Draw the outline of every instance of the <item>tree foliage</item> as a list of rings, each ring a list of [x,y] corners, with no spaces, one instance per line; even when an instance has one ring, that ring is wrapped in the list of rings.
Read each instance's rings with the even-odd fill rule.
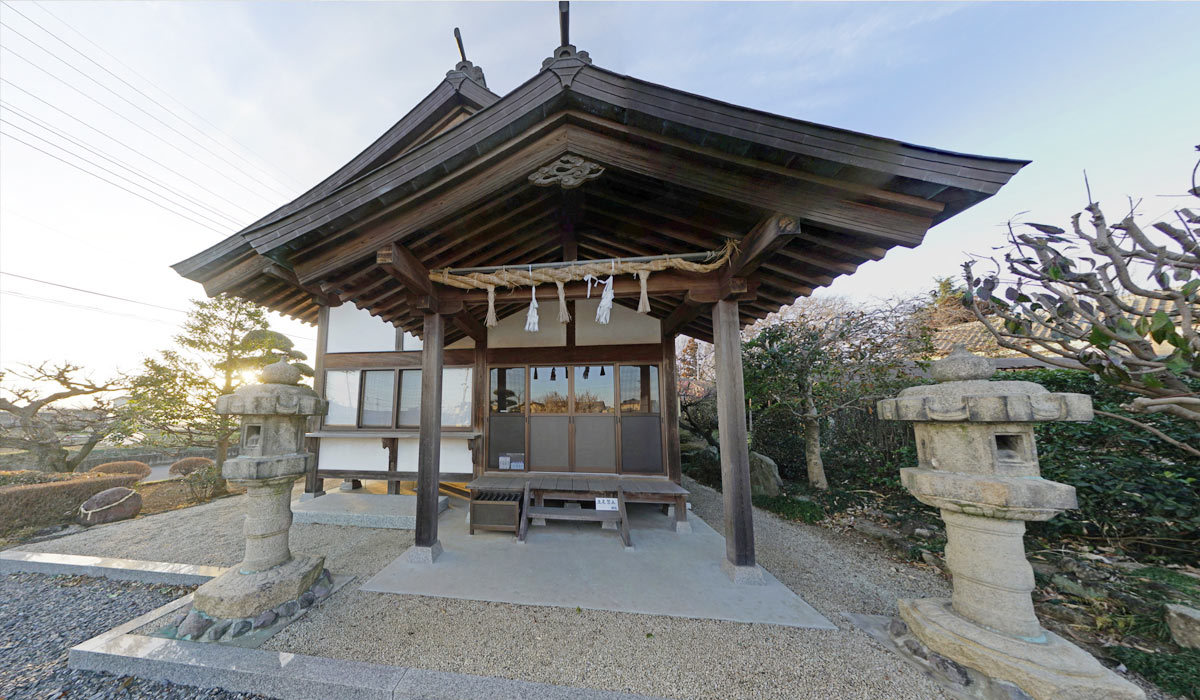
[[[9,373],[23,381],[23,385],[3,382],[6,373],[0,371],[0,410],[13,416],[12,424],[0,426],[0,447],[29,451],[34,457],[39,470],[49,472],[73,472],[99,443],[115,431],[119,423],[118,412],[112,401],[112,395],[124,386],[123,377],[99,383],[84,375],[82,367],[67,363],[55,365],[45,363],[35,366],[25,366],[23,370]],[[82,441],[79,449],[73,452],[67,449],[68,436],[76,436]],[[85,397],[91,401],[87,404],[68,405],[71,400]]]
[[[777,411],[785,407],[804,424],[805,458],[810,484],[817,488],[827,488],[820,446],[820,420],[839,411],[854,407],[864,408],[872,400],[890,395],[903,372],[928,356],[932,349],[928,329],[921,324],[912,302],[893,303],[871,308],[859,308],[844,303],[826,304],[811,302],[799,305],[779,321],[763,326],[743,347],[746,395],[758,405]]]
[[[265,310],[249,301],[222,295],[208,300],[195,300],[180,333],[173,338],[177,346],[145,360],[141,374],[133,381],[129,405],[131,418],[124,429],[144,433],[148,441],[172,445],[216,447],[218,465],[223,461],[231,437],[238,427],[234,419],[214,413],[217,398],[254,379],[257,370],[282,359],[305,359],[286,336],[269,330]],[[304,374],[311,376],[313,370],[305,365],[298,365]]]
[[[1106,382],[1138,395],[1124,406],[1136,414],[1165,414],[1200,424],[1200,217],[1187,208],[1176,212],[1177,223],[1158,222],[1147,232],[1136,222],[1132,212],[1119,223],[1110,225],[1097,202],[1085,206],[1090,225],[1082,225],[1083,212],[1074,214],[1069,230],[1046,224],[1009,225],[1007,248],[1000,260],[992,259],[989,271],[977,275],[974,260],[963,264],[969,288],[963,300],[1003,347],[1016,350],[1054,366],[1072,369],[1083,367]]]

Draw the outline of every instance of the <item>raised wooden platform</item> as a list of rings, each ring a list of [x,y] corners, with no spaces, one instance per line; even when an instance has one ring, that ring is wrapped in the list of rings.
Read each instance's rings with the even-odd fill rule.
[[[573,501],[593,499],[597,497],[620,497],[622,505],[626,502],[653,503],[663,504],[664,512],[669,504],[675,506],[676,530],[687,531],[687,490],[666,478],[593,475],[547,474],[520,472],[513,474],[489,474],[475,479],[466,485],[472,493],[491,492],[508,492],[532,495],[533,504],[523,508],[522,518],[531,517],[541,519],[545,516],[527,514],[543,508],[546,500],[560,500]],[[622,534],[628,547],[628,533]]]
[[[619,488],[624,491],[628,500],[639,502],[658,502],[673,503],[676,496],[688,496],[688,491],[677,484],[664,478],[593,475],[562,475],[522,472],[514,474],[488,474],[473,480],[466,485],[471,490],[506,491],[522,492],[527,482],[531,489],[545,492],[588,493],[603,496],[615,496]],[[654,496],[659,498],[639,498]]]

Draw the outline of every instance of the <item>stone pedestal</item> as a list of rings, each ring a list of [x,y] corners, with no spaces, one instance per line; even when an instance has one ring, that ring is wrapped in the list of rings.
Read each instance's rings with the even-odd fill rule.
[[[880,419],[913,421],[920,466],[901,470],[901,483],[920,501],[939,509],[947,532],[946,561],[954,579],[952,599],[902,600],[898,603],[903,624],[896,627],[920,641],[896,639],[898,648],[925,646],[917,656],[933,654],[1001,682],[1013,683],[1034,700],[1133,700],[1145,697],[1140,689],[1110,671],[1084,651],[1041,627],[1031,599],[1035,581],[1022,544],[1026,521],[1042,521],[1077,506],[1074,487],[1041,479],[1032,423],[1057,420],[1088,421],[1093,417],[1090,396],[1048,392],[1038,384],[1016,381],[988,381],[995,368],[990,360],[972,355],[959,347],[950,356],[933,364],[931,371],[938,384],[904,389],[897,398],[878,402]]]
[[[292,523],[291,492],[294,482],[305,474],[311,455],[302,450],[306,418],[324,413],[328,405],[309,388],[296,385],[301,375],[297,369],[282,362],[263,370],[263,384],[249,385],[218,399],[217,413],[242,416],[240,457],[225,461],[222,470],[226,479],[246,488],[247,504],[244,532],[246,537],[244,559],[225,573],[201,586],[194,595],[193,610],[205,617],[219,619],[254,618],[291,601],[297,601],[322,579],[324,557],[293,557],[289,545],[289,531]]]

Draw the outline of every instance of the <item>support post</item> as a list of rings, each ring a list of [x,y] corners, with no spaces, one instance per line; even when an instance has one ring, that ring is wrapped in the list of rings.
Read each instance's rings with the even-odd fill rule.
[[[420,419],[418,457],[417,502],[414,545],[408,552],[409,561],[420,563],[432,563],[443,550],[438,537],[438,509],[440,466],[440,452],[444,319],[440,313],[426,312],[423,316],[423,335]]]
[[[662,368],[663,386],[662,409],[666,425],[666,456],[668,477],[677,484],[681,482],[681,467],[679,417],[678,376],[675,348],[676,334],[665,334],[662,339]]]
[[[713,320],[717,389],[718,419],[726,546],[726,559],[721,565],[736,583],[764,583],[762,572],[755,562],[755,557],[743,380],[738,301],[722,300],[713,304]]]
[[[325,392],[324,385],[325,381],[324,360],[328,334],[329,320],[329,306],[321,306],[318,312],[318,327],[314,368],[314,391],[322,398]],[[319,460],[319,438],[306,438],[304,442],[307,451],[312,455],[305,476],[305,486],[302,501],[324,495],[324,480],[318,476]],[[309,418],[307,428],[313,431],[320,430],[323,426],[324,416],[314,416]]]

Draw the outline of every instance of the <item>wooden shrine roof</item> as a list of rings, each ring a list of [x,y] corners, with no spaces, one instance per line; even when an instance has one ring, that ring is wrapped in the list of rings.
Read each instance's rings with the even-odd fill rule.
[[[915,247],[929,228],[997,192],[1027,161],[966,155],[903,143],[740,107],[624,76],[593,66],[585,53],[561,46],[535,76],[501,98],[485,88],[480,70],[464,62],[412,111],[360,155],[310,191],[220,243],[173,266],[181,275],[203,283],[209,294],[228,292],[313,323],[320,304],[348,302],[412,331],[419,331],[420,310],[413,305],[417,290],[379,263],[378,251],[397,248],[415,270],[554,262],[572,253],[580,259],[691,253],[718,249],[731,237],[759,257],[742,268],[749,286],[741,305],[743,324],[759,319],[896,246]],[[685,283],[651,277],[651,314],[674,321],[673,330],[706,339],[712,335],[706,314],[670,315],[689,299]],[[538,187],[529,175],[564,156],[575,156],[602,167],[604,172],[577,188]],[[449,343],[483,318],[478,295],[465,295],[468,317],[446,331]],[[761,232],[782,221],[786,233],[761,246]]]

